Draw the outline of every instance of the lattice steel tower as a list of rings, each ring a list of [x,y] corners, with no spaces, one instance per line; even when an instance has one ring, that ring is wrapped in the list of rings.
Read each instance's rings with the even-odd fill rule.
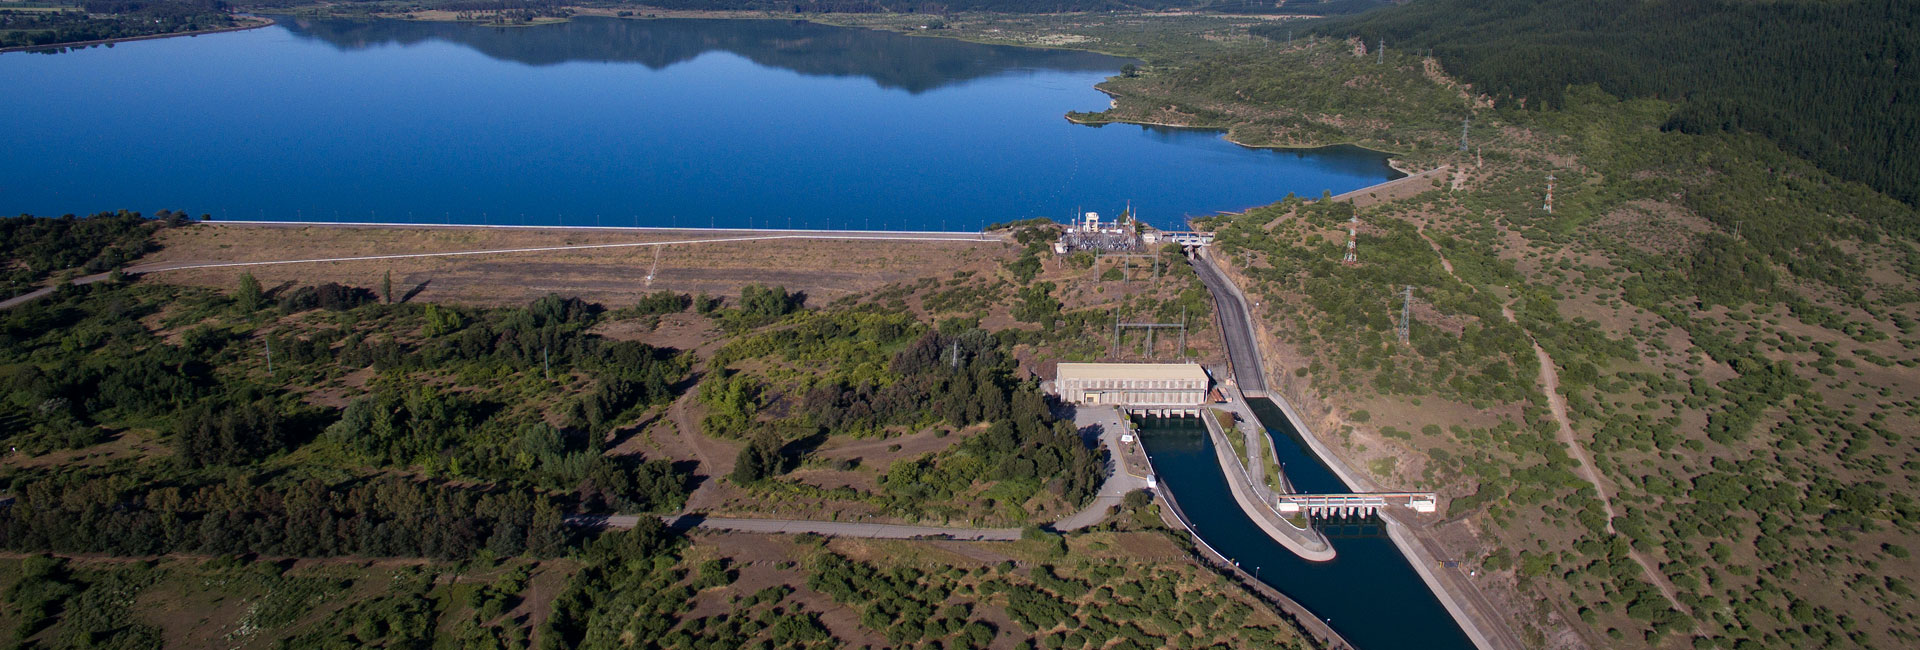
[[[1397,334],[1400,341],[1404,343],[1409,340],[1410,331],[1411,309],[1411,285],[1405,285],[1403,291],[1403,306],[1401,315],[1397,330]]]
[[[1356,250],[1357,240],[1357,214],[1350,217],[1349,228],[1349,241],[1342,262],[1349,265],[1357,264],[1357,254]]]

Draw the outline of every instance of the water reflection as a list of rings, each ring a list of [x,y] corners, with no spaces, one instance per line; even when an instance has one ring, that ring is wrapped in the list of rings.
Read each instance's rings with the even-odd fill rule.
[[[344,50],[439,41],[467,46],[494,59],[541,66],[577,61],[638,63],[657,70],[715,50],[734,53],[759,64],[814,76],[865,77],[884,87],[917,94],[945,86],[1022,70],[1115,71],[1127,61],[1095,53],[985,45],[944,38],[915,37],[891,32],[833,27],[801,21],[767,20],[658,19],[640,20],[582,16],[565,23],[535,26],[507,27],[445,22],[287,18],[281,20],[295,36],[318,40]]]

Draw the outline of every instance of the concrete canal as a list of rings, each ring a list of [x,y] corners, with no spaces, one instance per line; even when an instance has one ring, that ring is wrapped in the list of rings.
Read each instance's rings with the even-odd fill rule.
[[[1362,650],[1413,648],[1437,650],[1472,649],[1474,645],[1388,537],[1377,519],[1371,517],[1330,522],[1323,527],[1338,552],[1330,562],[1306,562],[1266,535],[1234,501],[1203,424],[1195,419],[1147,419],[1141,423],[1140,432],[1162,488],[1173,492],[1200,538],[1257,579],[1279,590],[1328,622],[1342,637]],[[1295,488],[1303,492],[1350,492],[1349,488],[1307,449],[1278,407],[1267,399],[1253,398],[1249,404],[1262,421]]]

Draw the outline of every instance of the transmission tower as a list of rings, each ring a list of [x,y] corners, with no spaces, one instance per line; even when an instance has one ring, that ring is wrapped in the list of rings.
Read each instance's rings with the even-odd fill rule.
[[[1550,172],[1546,179],[1547,183],[1546,188],[1544,208],[1545,213],[1553,213],[1553,195],[1555,176]]]
[[[1353,265],[1358,263],[1356,250],[1357,244],[1357,214],[1350,217],[1349,228],[1349,240],[1346,251],[1342,261],[1344,264]]]
[[[1379,46],[1377,64],[1384,64],[1384,55],[1385,49],[1384,42],[1384,38],[1379,39]]]
[[[1403,291],[1403,304],[1401,316],[1397,329],[1397,336],[1402,343],[1409,341],[1411,313],[1411,285],[1405,285]]]
[[[1470,115],[1463,119],[1463,125],[1460,140],[1460,152],[1465,153],[1468,149],[1468,139],[1471,117]]]

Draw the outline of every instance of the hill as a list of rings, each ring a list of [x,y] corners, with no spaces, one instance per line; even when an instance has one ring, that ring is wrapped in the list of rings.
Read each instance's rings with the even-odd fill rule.
[[[1920,4],[1898,0],[1791,0],[1771,3],[1746,0],[1685,0],[1665,3],[1625,0],[1427,0],[1358,15],[1326,19],[1308,27],[1314,33],[1338,37],[1358,36],[1373,45],[1384,39],[1389,48],[1431,53],[1449,72],[1499,100],[1538,108],[1566,106],[1567,87],[1591,83],[1619,98],[1657,98],[1676,104],[1662,127],[1692,133],[1743,131],[1756,132],[1842,178],[1859,181],[1908,203],[1920,203],[1920,75],[1913,72],[1920,49]],[[1252,31],[1278,40],[1292,27],[1271,24]]]

